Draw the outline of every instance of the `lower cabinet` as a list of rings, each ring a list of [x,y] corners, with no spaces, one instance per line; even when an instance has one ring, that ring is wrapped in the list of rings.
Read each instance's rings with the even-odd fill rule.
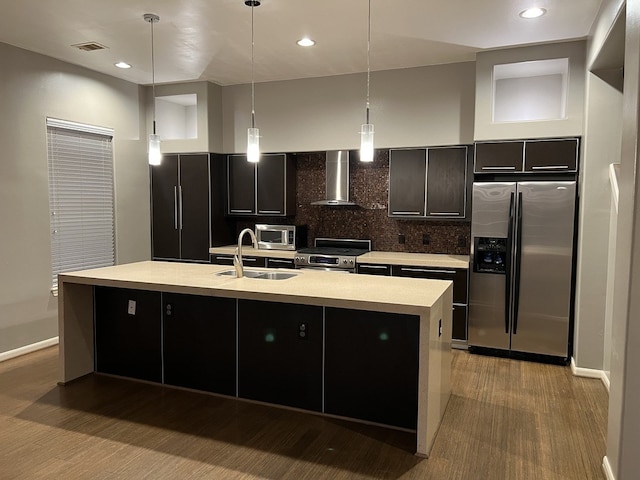
[[[419,316],[332,308],[326,308],[325,315],[325,413],[332,414],[412,429],[416,428],[417,422],[418,386]]]
[[[238,300],[238,397],[322,412],[322,358],[323,342],[322,307],[248,300]]]
[[[164,374],[164,383],[172,385],[228,395],[236,395],[236,320],[235,315],[236,299],[164,293],[162,297]]]
[[[162,382],[161,319],[161,293],[108,287],[95,287],[94,295],[95,321],[96,371],[111,374],[155,382]]]
[[[268,257],[266,259],[266,268],[278,268],[295,269],[295,264],[293,259],[288,259]]]
[[[266,267],[266,258],[261,256],[257,256],[243,255],[242,258],[244,267]],[[210,256],[210,263],[220,265],[233,265],[233,255],[216,254]]]

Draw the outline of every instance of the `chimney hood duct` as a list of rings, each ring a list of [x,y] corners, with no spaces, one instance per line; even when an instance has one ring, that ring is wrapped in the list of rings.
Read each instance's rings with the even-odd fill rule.
[[[336,151],[326,151],[326,195],[324,200],[317,201],[310,203],[313,205],[336,206],[354,206],[358,204],[349,201],[349,151],[345,150],[338,150]]]

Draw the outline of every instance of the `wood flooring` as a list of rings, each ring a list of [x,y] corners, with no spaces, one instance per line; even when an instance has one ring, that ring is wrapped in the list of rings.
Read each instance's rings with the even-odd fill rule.
[[[601,465],[605,450],[608,393],[599,380],[572,377],[570,368],[473,355],[454,350],[452,396],[429,460],[413,456],[415,441],[413,434],[212,396],[91,374],[64,387],[57,386],[57,347],[51,348],[0,363],[0,480],[29,479],[289,479],[393,479],[412,480],[479,479],[568,480],[603,479]]]

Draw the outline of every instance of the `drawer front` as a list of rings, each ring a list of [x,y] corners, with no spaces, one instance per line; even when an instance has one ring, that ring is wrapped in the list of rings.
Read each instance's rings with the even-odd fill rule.
[[[233,255],[212,254],[210,256],[210,262],[211,264],[222,265],[233,265]]]
[[[295,269],[294,259],[290,259],[272,258],[268,257],[266,260],[266,268],[282,268]]]
[[[448,280],[453,281],[453,303],[460,304],[467,304],[467,269],[453,269],[407,266],[396,266],[395,264],[392,268],[392,275],[396,276],[431,279]]]
[[[360,274],[378,275],[387,276],[391,276],[391,265],[367,264],[357,264],[357,273]]]
[[[244,255],[242,257],[244,267],[265,267],[266,263],[266,259],[264,257]],[[211,263],[219,265],[233,265],[233,255],[211,254]]]

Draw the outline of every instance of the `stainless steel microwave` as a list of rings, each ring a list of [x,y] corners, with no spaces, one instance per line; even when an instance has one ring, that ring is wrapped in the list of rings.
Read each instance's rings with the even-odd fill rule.
[[[306,226],[284,225],[255,224],[255,230],[256,238],[258,242],[258,249],[287,250],[295,250],[298,248],[306,246]]]

